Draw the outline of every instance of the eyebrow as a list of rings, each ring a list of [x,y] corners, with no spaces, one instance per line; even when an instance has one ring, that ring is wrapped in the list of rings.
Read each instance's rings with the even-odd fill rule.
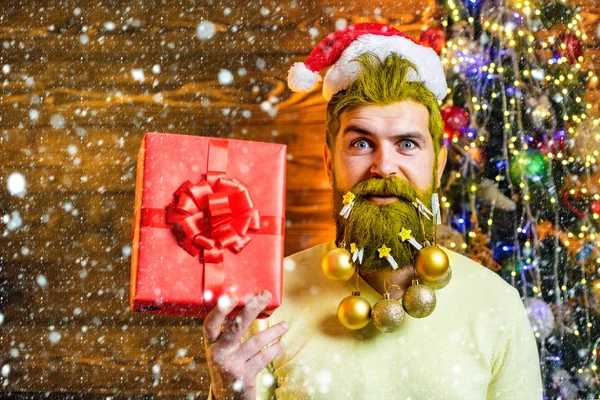
[[[404,132],[393,136],[393,139],[397,140],[400,139],[411,139],[420,142],[421,144],[425,144],[426,140],[424,136],[421,132],[417,131],[407,131],[409,132]],[[365,128],[360,126],[354,125],[350,125],[345,127],[342,133],[342,136],[346,136],[349,132],[355,132],[363,135],[372,137],[375,136],[372,132]]]

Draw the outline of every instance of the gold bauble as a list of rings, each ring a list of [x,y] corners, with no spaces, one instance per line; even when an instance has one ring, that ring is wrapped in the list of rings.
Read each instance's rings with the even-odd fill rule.
[[[405,311],[411,316],[415,318],[421,318],[429,316],[434,311],[436,304],[436,297],[432,288],[422,284],[417,284],[409,287],[405,292],[403,296],[403,303]]]
[[[452,269],[450,268],[449,267],[446,273],[443,277],[439,279],[434,281],[429,281],[424,279],[423,278],[422,283],[434,290],[438,290],[444,288],[450,281],[452,277]]]
[[[330,280],[343,281],[349,280],[353,275],[355,271],[355,267],[351,260],[351,254],[346,250],[342,248],[335,248],[327,253],[322,260],[322,270],[325,276]]]
[[[371,313],[374,326],[381,332],[392,332],[399,329],[404,318],[405,313],[401,302],[393,299],[388,299],[384,298],[383,300],[379,301],[374,305]]]
[[[357,330],[367,326],[370,320],[371,308],[369,301],[359,295],[352,295],[343,299],[339,304],[337,313],[339,321],[347,328],[353,330]]]
[[[445,252],[439,247],[434,245],[422,248],[418,253],[415,260],[415,268],[418,274],[424,279],[430,281],[435,281],[442,278],[446,273],[449,267],[449,259]]]

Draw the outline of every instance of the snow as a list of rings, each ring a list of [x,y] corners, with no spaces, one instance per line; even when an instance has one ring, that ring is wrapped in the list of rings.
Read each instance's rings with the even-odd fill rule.
[[[268,387],[272,386],[275,382],[275,378],[272,373],[266,372],[262,377],[262,383],[266,386]]]
[[[2,222],[6,224],[7,229],[10,231],[14,231],[18,229],[18,228],[22,226],[23,221],[18,211],[12,211],[10,215],[4,215],[2,218]]]
[[[283,268],[287,271],[291,271],[295,270],[296,266],[296,262],[291,259],[284,259],[283,266]]]
[[[1,375],[6,378],[9,374],[11,369],[9,364],[4,364],[1,369],[0,372]]]
[[[242,380],[240,378],[239,380],[235,380],[233,384],[232,385],[232,389],[236,392],[241,392],[243,388],[244,385]]]
[[[18,172],[13,172],[8,176],[7,183],[7,187],[8,191],[12,196],[19,197],[23,197],[27,192],[26,187],[27,189],[27,183],[24,175]]]
[[[29,112],[29,116],[31,120],[35,122],[36,121],[39,119],[39,111],[35,109],[31,109]]]
[[[221,69],[218,74],[218,79],[220,84],[225,85],[230,85],[233,81],[234,80],[232,72],[226,69]]]
[[[4,64],[2,68],[2,72],[5,74],[9,74],[11,71],[11,66],[7,64]]]
[[[39,286],[43,289],[45,289],[48,287],[48,283],[47,279],[44,275],[40,274],[36,276],[36,281],[38,285]]]
[[[61,340],[62,336],[61,333],[60,333],[56,331],[52,331],[48,336],[49,341],[53,344],[57,344]]]
[[[65,121],[66,123],[64,116],[60,114],[53,114],[50,119],[50,123],[53,128],[56,129],[63,129],[65,126]]]
[[[140,82],[144,82],[145,78],[144,70],[135,68],[133,69],[131,69],[130,74],[134,80]]]
[[[347,20],[343,18],[340,18],[336,20],[335,25],[335,29],[337,30],[341,30],[347,27],[348,23],[348,21]]]
[[[201,40],[207,40],[211,39],[215,36],[216,32],[216,28],[215,24],[210,21],[202,21],[197,27],[196,32],[196,36]]]
[[[232,304],[231,300],[230,300],[229,296],[224,295],[219,297],[217,304],[220,310],[224,310],[229,309],[229,308]]]

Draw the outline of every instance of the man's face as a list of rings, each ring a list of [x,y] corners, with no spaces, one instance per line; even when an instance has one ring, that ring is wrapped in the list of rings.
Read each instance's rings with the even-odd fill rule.
[[[398,234],[402,228],[411,229],[415,238],[423,240],[419,218],[415,208],[411,203],[416,194],[429,207],[431,195],[437,188],[434,184],[434,175],[440,180],[446,160],[445,147],[436,156],[429,128],[429,114],[426,107],[413,101],[404,101],[387,105],[363,106],[343,112],[340,116],[340,129],[337,134],[333,156],[325,145],[324,157],[326,169],[334,192],[334,210],[338,232],[338,240],[342,239],[345,228],[347,243],[355,242],[371,255],[363,269],[387,269],[386,261],[377,257],[377,249],[383,244],[392,248],[392,254],[401,267],[411,262],[412,256],[409,244],[398,240]],[[348,220],[338,215],[342,205],[341,195],[352,190],[357,196],[353,210]],[[437,168],[434,172],[435,157],[437,157]]]

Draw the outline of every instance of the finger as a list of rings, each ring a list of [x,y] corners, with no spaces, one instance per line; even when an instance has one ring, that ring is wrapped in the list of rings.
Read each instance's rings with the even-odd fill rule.
[[[252,376],[256,376],[261,371],[279,355],[283,352],[284,348],[282,342],[277,342],[266,348],[262,350],[254,356],[249,360],[247,362],[245,366],[245,370],[252,374]]]
[[[283,336],[288,330],[288,326],[287,322],[282,322],[254,335],[243,343],[240,347],[239,351],[240,357],[245,360],[249,360],[269,344]]]
[[[219,297],[217,304],[208,314],[203,323],[204,336],[208,344],[214,343],[218,339],[222,332],[221,331],[222,325],[227,315],[232,312],[237,304],[238,300],[235,295],[230,295],[228,296],[224,295]]]
[[[271,298],[271,293],[267,291],[263,291],[257,295],[252,297],[246,304],[228,328],[223,333],[222,337],[225,342],[235,342],[239,343],[252,323],[263,309],[267,306]]]

